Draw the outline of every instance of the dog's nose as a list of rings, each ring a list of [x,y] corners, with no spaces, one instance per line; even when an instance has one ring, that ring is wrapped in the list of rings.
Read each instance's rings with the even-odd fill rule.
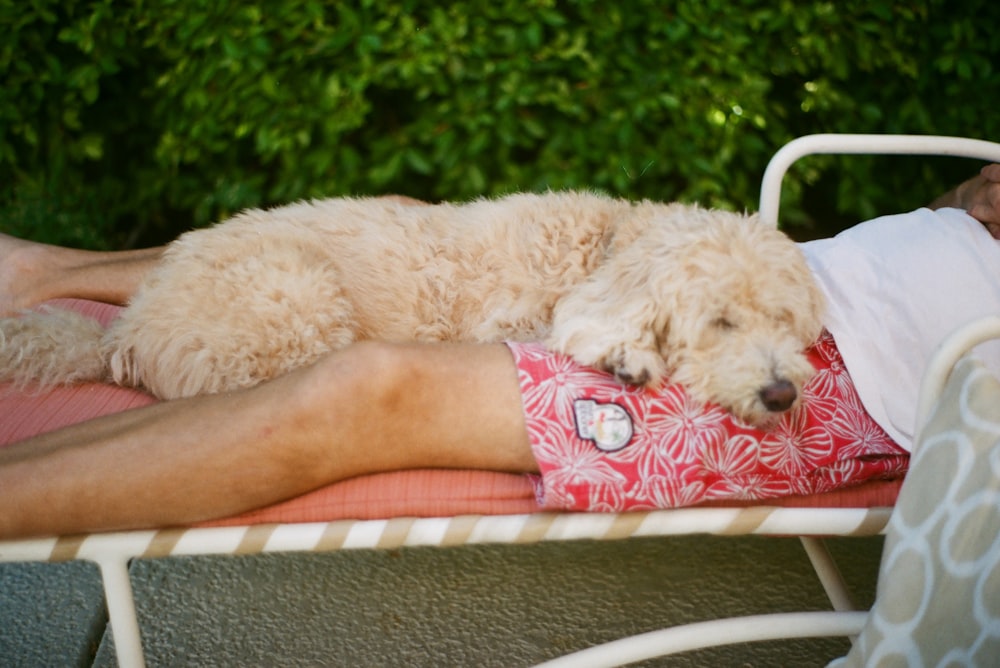
[[[797,392],[794,384],[787,380],[782,379],[774,382],[760,390],[759,395],[762,402],[769,412],[783,412],[791,408],[797,396]]]

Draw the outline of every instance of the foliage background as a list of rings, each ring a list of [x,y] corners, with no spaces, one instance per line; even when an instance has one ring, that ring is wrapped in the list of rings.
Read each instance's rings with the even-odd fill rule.
[[[578,0],[467,0],[448,3],[399,0],[327,3],[314,0],[221,3],[210,0],[0,0],[0,230],[38,239],[96,248],[154,244],[248,206],[265,206],[306,197],[397,192],[433,200],[562,187],[594,188],[630,198],[685,199],[728,208],[756,208],[761,175],[771,153],[795,136],[817,132],[936,133],[1000,140],[1000,117],[992,107],[1000,97],[1000,4],[994,0],[857,0],[796,2],[792,0],[631,0],[627,3]],[[801,162],[787,178],[783,220],[801,236],[820,234],[849,220],[921,204],[979,167],[966,161],[816,157]]]

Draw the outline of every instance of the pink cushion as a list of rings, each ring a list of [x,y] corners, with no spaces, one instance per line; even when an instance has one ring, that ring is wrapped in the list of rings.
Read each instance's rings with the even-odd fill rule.
[[[0,445],[4,445],[92,418],[154,403],[155,399],[142,392],[110,385],[89,383],[68,387],[59,387],[43,392],[34,391],[18,392],[8,386],[0,386]],[[111,305],[79,300],[53,300],[49,305],[72,309],[98,320],[106,325],[114,318],[120,309]]]
[[[362,476],[333,484],[291,500],[229,518],[203,523],[204,526],[331,521],[341,519],[386,519],[394,517],[443,517],[471,514],[495,515],[529,513],[539,510],[532,484],[528,476],[488,471],[421,469],[391,472]]]
[[[383,519],[402,516],[431,517],[470,514],[508,514],[529,513],[539,510],[531,477],[524,475],[472,470],[433,470],[429,469],[380,473],[339,482],[290,500],[233,517],[205,523],[213,526],[247,524],[328,521],[344,519]],[[19,392],[0,385],[0,446],[95,417],[155,403],[155,399],[140,391],[113,386],[90,383],[71,387],[60,387],[42,392],[34,391]],[[766,505],[810,507],[868,507],[893,505],[901,481],[873,482],[824,494],[769,500]],[[118,312],[118,307],[77,300],[60,300],[51,304],[75,309],[107,324]],[[719,502],[705,505],[724,506],[744,506],[756,504]]]

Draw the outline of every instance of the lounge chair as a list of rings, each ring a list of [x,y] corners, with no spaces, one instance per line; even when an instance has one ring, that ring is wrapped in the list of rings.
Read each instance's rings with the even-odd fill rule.
[[[388,549],[406,546],[447,546],[487,543],[526,543],[555,540],[619,540],[643,536],[666,536],[699,533],[799,536],[832,604],[832,611],[714,621],[653,633],[569,656],[562,665],[618,665],[657,654],[731,642],[807,636],[856,635],[863,632],[869,613],[855,610],[848,590],[822,541],[823,536],[870,536],[886,531],[902,480],[872,480],[856,487],[803,496],[748,502],[718,502],[705,506],[622,513],[541,513],[528,477],[491,472],[430,470],[386,473],[345,481],[276,506],[197,526],[0,542],[0,561],[58,561],[81,559],[95,562],[100,569],[120,665],[143,666],[142,646],[128,570],[131,559],[179,556],[354,549]],[[764,175],[760,211],[765,224],[777,224],[781,178],[796,159],[814,153],[896,153],[956,155],[1000,162],[1000,144],[957,138],[844,135],[813,135],[792,142],[776,154]],[[138,392],[107,386],[85,386],[42,393],[0,396],[0,444],[97,415],[148,403],[153,400]],[[926,415],[954,360],[962,355],[972,339],[1000,335],[1000,325],[992,321],[961,332],[964,337],[949,342],[930,377],[922,415]],[[104,320],[114,317],[115,307],[71,301],[72,306]]]

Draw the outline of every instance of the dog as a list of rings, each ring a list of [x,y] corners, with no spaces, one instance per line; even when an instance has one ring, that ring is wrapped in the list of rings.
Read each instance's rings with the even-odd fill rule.
[[[250,209],[214,226],[185,233],[171,244],[119,317],[106,331],[84,317],[58,312],[38,312],[0,321],[0,380],[49,384],[101,379],[144,389],[166,399],[245,388],[292,370],[355,341],[539,341],[582,364],[607,371],[625,384],[656,386],[668,378],[685,386],[693,400],[717,403],[745,422],[761,425],[793,407],[813,370],[803,352],[820,335],[823,299],[799,249],[787,236],[747,215],[677,203],[631,202],[595,193],[569,191],[417,206],[389,198],[335,198],[297,203],[268,210]]]

